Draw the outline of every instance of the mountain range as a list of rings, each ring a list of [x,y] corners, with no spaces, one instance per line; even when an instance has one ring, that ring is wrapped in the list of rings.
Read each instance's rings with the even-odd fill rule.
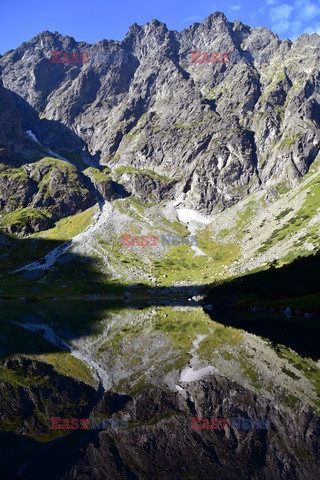
[[[0,57],[0,319],[1,323],[0,414],[1,471],[9,479],[123,479],[298,480],[316,480],[319,471],[320,391],[319,337],[320,285],[318,278],[320,238],[320,36],[303,34],[296,41],[282,40],[265,27],[252,28],[238,21],[229,22],[223,13],[217,12],[177,33],[156,19],[144,25],[132,25],[123,41],[103,40],[93,45],[47,30]],[[49,428],[52,416],[86,418],[90,415],[126,419],[128,431],[57,431]],[[191,430],[191,418],[268,418],[269,430]],[[141,243],[140,238],[196,237],[194,244]],[[122,242],[123,234],[136,238],[131,247]],[[55,62],[59,58],[80,59],[76,62]],[[200,52],[201,63],[194,63],[195,52]],[[212,64],[211,58],[225,59]]]

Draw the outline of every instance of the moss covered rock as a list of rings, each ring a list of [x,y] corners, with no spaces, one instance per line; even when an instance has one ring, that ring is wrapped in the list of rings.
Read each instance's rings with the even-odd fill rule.
[[[85,210],[95,204],[97,199],[95,194],[88,188],[85,176],[72,165],[66,162],[52,158],[47,157],[35,163],[25,165],[19,168],[12,168],[0,163],[0,210],[2,214],[0,225],[7,232],[24,234],[46,229],[53,225],[56,220]]]

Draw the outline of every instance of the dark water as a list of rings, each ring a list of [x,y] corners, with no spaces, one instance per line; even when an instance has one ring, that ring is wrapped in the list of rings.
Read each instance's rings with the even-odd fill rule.
[[[292,349],[302,356],[311,358],[317,361],[320,357],[320,317],[316,315],[309,318],[293,314],[291,318],[287,318],[284,313],[253,313],[249,312],[242,314],[230,311],[217,311],[215,312],[208,312],[211,318],[217,322],[236,328],[242,329],[250,333],[255,334],[271,341],[274,346],[280,344]]]

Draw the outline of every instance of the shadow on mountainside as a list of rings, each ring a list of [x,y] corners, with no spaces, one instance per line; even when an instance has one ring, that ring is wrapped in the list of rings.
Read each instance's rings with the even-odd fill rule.
[[[242,276],[223,283],[211,289],[206,299],[207,303],[211,304],[210,316],[216,321],[237,328],[241,328],[247,331],[269,339],[275,344],[281,344],[293,349],[301,355],[308,356],[315,359],[319,359],[320,353],[319,347],[320,341],[320,252],[306,257],[300,257],[291,263],[278,268],[274,266],[266,270]]]
[[[249,274],[227,281],[222,284],[212,288],[208,296],[208,301],[213,301],[217,303],[222,302],[225,298],[229,298],[229,303],[235,307],[260,306],[282,307],[283,306],[303,310],[310,308],[311,310],[320,311],[320,251],[315,254],[303,257],[299,257],[289,264],[276,268],[276,264],[269,269]]]

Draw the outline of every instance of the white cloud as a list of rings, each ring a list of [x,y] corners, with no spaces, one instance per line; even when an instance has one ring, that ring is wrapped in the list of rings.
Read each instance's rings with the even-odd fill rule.
[[[280,22],[288,20],[291,14],[294,9],[294,7],[285,3],[270,9],[270,17],[272,22]]]
[[[317,24],[312,26],[308,26],[308,27],[304,29],[304,32],[311,35],[311,34],[316,33],[320,35],[320,23]]]
[[[320,7],[319,3],[317,4],[313,3],[309,1],[305,1],[297,0],[295,4],[298,7],[299,11],[299,17],[305,20],[309,20],[312,19],[320,14]]]
[[[279,34],[285,34],[291,38],[294,39],[304,32],[308,33],[319,32],[320,22],[320,0],[315,1],[305,0],[295,0],[291,3],[282,3],[269,9],[269,15],[271,22],[271,29]],[[267,0],[267,5],[274,5],[280,0]],[[311,25],[310,20],[314,20]]]
[[[280,21],[272,25],[272,30],[276,32],[277,33],[284,33],[288,32],[288,31],[290,27],[290,22],[286,20],[282,20],[284,21]]]
[[[290,27],[289,31],[290,37],[295,38],[297,38],[302,32],[304,30],[302,22],[300,20],[296,20],[291,22],[290,23]]]
[[[237,11],[241,9],[242,7],[242,5],[232,5],[229,7],[231,11]]]
[[[182,21],[185,23],[201,22],[203,19],[203,17],[199,15],[192,15],[194,16],[189,16],[184,18]]]

